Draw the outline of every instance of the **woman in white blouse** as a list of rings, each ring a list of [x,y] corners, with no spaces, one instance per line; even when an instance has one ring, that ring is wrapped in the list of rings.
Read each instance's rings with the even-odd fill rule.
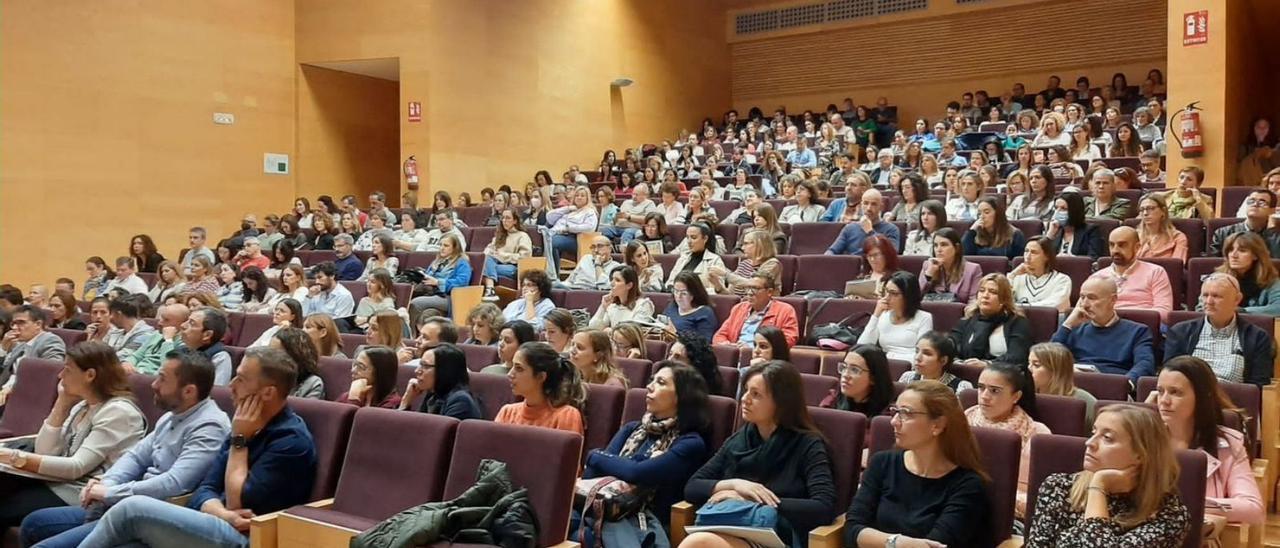
[[[890,359],[909,361],[914,359],[917,341],[934,327],[931,313],[919,309],[922,297],[918,282],[910,272],[898,271],[891,276],[883,283],[882,296],[878,301],[871,319],[864,329],[858,340],[858,344],[873,344],[879,346]]]
[[[933,234],[938,230],[947,226],[947,213],[941,201],[931,199],[922,202],[918,208],[918,216],[914,224],[918,227],[907,233],[902,255],[924,256],[929,257],[933,255]]]
[[[1036,236],[1027,241],[1024,253],[1023,262],[1010,273],[1009,281],[1013,288],[1014,302],[1020,306],[1039,306],[1055,308],[1061,313],[1067,313],[1071,307],[1070,299],[1072,284],[1070,277],[1053,269],[1058,250],[1051,240],[1043,236]]]
[[[375,270],[384,269],[394,278],[399,267],[399,260],[394,254],[394,240],[390,234],[381,234],[373,237],[372,254],[366,263],[365,268],[358,281],[367,281]]]
[[[977,171],[965,169],[959,173],[956,185],[957,194],[950,199],[946,205],[947,219],[971,222],[978,219],[978,210],[977,201],[983,196],[984,185],[980,176]]]
[[[589,326],[594,329],[605,329],[614,327],[624,322],[652,323],[654,319],[654,307],[649,298],[641,296],[637,273],[633,268],[624,265],[613,270],[610,275],[611,287],[610,291],[602,296],[601,304],[590,321]]]
[[[259,347],[268,346],[273,336],[281,329],[287,327],[297,327],[301,330],[304,318],[300,302],[292,298],[285,298],[278,301],[272,309],[273,316],[272,320],[274,325],[265,331],[252,343],[248,347]]]
[[[662,265],[655,260],[647,247],[640,242],[634,240],[628,243],[624,249],[624,264],[632,268],[637,272],[640,290],[644,292],[663,292],[664,273]]]
[[[720,256],[713,252],[709,247],[710,242],[714,241],[714,232],[706,223],[696,223],[687,227],[684,243],[688,244],[686,248],[677,259],[672,271],[668,275],[667,287],[672,285],[677,274],[688,269],[699,276],[709,293],[714,293],[714,286],[710,274],[710,268],[715,266],[724,267],[724,263]]]
[[[576,253],[578,246],[578,234],[595,231],[598,225],[598,213],[591,201],[590,187],[582,185],[573,189],[571,204],[557,208],[547,213],[547,221],[550,227],[544,231],[544,242],[550,242],[546,249],[550,264],[558,269],[560,255],[565,252]]]
[[[817,189],[813,182],[807,180],[797,181],[795,188],[795,199],[797,203],[785,206],[780,215],[778,221],[784,224],[818,222],[827,209],[823,205],[813,202],[817,195]]]

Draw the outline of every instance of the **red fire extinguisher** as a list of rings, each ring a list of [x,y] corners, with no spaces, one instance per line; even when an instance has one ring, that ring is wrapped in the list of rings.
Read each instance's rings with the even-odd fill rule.
[[[1179,117],[1179,132],[1177,141],[1180,147],[1182,158],[1200,158],[1205,152],[1200,122],[1200,115],[1198,111],[1198,101],[1189,104],[1185,108],[1174,113],[1174,117]]]
[[[411,155],[403,164],[403,170],[409,190],[415,191],[419,188],[418,177],[418,170],[415,156]]]

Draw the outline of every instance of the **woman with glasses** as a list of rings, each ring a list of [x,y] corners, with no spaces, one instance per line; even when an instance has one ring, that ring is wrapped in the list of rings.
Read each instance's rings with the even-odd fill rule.
[[[538,331],[542,331],[545,316],[556,307],[550,298],[551,292],[551,281],[544,270],[528,270],[521,275],[520,290],[520,298],[512,301],[506,306],[503,312],[503,316],[506,322],[521,321],[527,322]]]
[[[861,413],[869,418],[881,415],[893,401],[894,387],[888,368],[888,359],[883,351],[871,345],[858,345],[848,351],[837,367],[839,378],[839,385],[837,389],[832,389],[820,405],[821,407]]]
[[[400,406],[401,398],[396,389],[396,383],[399,364],[394,350],[384,346],[370,346],[359,352],[352,365],[351,372],[352,381],[349,389],[336,400],[360,407],[374,406],[389,409],[396,409]]]
[[[718,322],[714,309],[710,306],[709,297],[699,277],[691,271],[677,274],[672,285],[673,299],[663,313],[662,318],[666,318],[669,332],[675,333],[688,331],[699,334],[708,341],[712,339],[718,326]]]
[[[416,399],[425,396],[418,411],[425,413],[447,416],[460,420],[475,419],[485,419],[477,399],[469,390],[469,371],[466,365],[466,357],[462,350],[450,343],[443,343],[437,347],[424,351],[413,377],[407,385],[405,396],[398,407],[402,410],[408,410]]]
[[[921,291],[912,273],[898,270],[881,284],[881,297],[877,303],[871,318],[856,342],[860,345],[872,345],[881,349],[889,358],[907,361],[912,360],[916,352],[916,341],[933,329],[933,319],[931,313],[919,309],[921,302]]]
[[[947,386],[932,380],[911,383],[890,409],[897,448],[877,453],[871,457],[853,501],[846,514],[843,546],[854,547],[911,546],[992,546],[994,535],[990,528],[989,479],[977,443],[954,394]]]
[[[1147,194],[1141,198],[1137,209],[1139,222],[1137,229],[1140,243],[1136,257],[1140,259],[1147,258],[1176,257],[1185,262],[1188,258],[1188,240],[1185,234],[1174,227],[1171,221],[1168,206],[1163,196],[1155,194]]]

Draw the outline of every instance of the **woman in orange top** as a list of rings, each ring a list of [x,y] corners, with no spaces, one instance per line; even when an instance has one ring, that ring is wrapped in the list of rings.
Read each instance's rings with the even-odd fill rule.
[[[545,342],[528,342],[521,345],[514,357],[512,367],[507,374],[514,395],[524,400],[503,406],[495,418],[495,422],[536,426],[563,430],[583,434],[585,430],[581,408],[585,405],[586,390],[577,368]]]

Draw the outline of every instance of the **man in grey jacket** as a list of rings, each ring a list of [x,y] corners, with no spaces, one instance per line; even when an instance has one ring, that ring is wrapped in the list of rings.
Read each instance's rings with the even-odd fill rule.
[[[12,314],[10,329],[0,341],[0,345],[7,353],[0,368],[0,406],[3,405],[12,389],[16,378],[15,374],[18,361],[25,356],[60,361],[65,359],[66,351],[65,343],[59,336],[44,329],[49,319],[43,309],[29,305],[22,305],[15,308]]]

